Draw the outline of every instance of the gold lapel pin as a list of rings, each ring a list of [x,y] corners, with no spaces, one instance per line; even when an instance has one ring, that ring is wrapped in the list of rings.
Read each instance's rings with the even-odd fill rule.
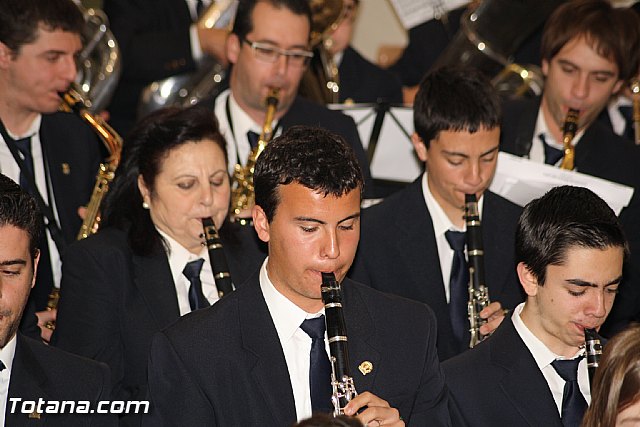
[[[28,416],[29,419],[39,419],[41,418],[41,414],[39,412],[35,411],[32,411]]]
[[[62,163],[61,165],[62,173],[65,175],[70,175],[71,171],[70,170],[70,165],[67,163]]]
[[[372,372],[373,370],[373,364],[369,361],[363,361],[359,366],[358,368],[363,375],[366,375]]]

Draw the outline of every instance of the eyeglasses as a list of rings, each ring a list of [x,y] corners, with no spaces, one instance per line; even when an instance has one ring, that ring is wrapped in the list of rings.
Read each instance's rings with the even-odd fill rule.
[[[296,49],[288,50],[279,48],[268,43],[256,42],[252,42],[246,39],[242,41],[247,43],[251,48],[255,57],[260,60],[269,63],[276,63],[281,55],[286,57],[289,65],[297,67],[302,67],[307,65],[313,56],[313,52],[301,49]]]

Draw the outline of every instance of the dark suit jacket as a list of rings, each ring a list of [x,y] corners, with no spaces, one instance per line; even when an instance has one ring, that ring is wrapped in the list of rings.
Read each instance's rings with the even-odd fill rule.
[[[189,30],[192,20],[189,10],[184,0],[103,0],[103,8],[109,19],[111,30],[118,42],[122,55],[122,74],[112,100],[108,108],[111,116],[110,121],[119,132],[126,133],[135,121],[139,98],[143,88],[151,82],[174,75],[195,70],[196,65],[192,57]]]
[[[384,101],[392,103],[402,103],[403,99],[401,83],[398,77],[390,72],[381,68],[365,59],[362,55],[349,45],[343,52],[343,56],[338,69],[340,81],[339,101],[343,103],[350,98],[355,103],[373,103],[379,101]]]
[[[71,352],[107,363],[111,368],[114,400],[138,400],[147,398],[146,364],[152,336],[178,319],[180,315],[175,287],[167,257],[164,251],[147,256],[140,256],[133,253],[128,244],[125,232],[109,227],[91,237],[71,245],[66,252],[63,267],[63,282],[56,328],[53,339],[54,345]],[[242,242],[228,243],[221,233],[232,277],[236,286],[258,268],[262,259],[245,257]]]
[[[543,375],[525,344],[517,333],[510,318],[506,318],[490,338],[474,348],[442,363],[443,368],[450,393],[450,406],[455,426],[518,426],[563,427],[551,392]]]
[[[291,426],[296,420],[294,399],[286,363],[276,330],[260,288],[257,273],[238,290],[212,307],[186,316],[177,323],[154,338],[149,365],[149,384],[153,408],[143,425],[156,426],[168,425],[213,426]],[[398,409],[408,426],[449,425],[445,391],[435,349],[435,319],[429,307],[396,297],[382,294],[347,279],[343,284],[344,315],[349,339],[350,368],[358,391],[371,391]],[[373,363],[373,371],[365,376],[357,368],[365,359]]]
[[[640,204],[640,174],[637,169],[640,162],[640,148],[631,142],[613,133],[613,131],[597,119],[586,130],[575,149],[575,166],[579,172],[622,184],[634,187],[636,190],[630,204],[621,213],[619,217],[631,249],[631,262],[625,265],[624,277],[615,305],[602,330],[603,335],[608,336],[623,327],[631,320],[637,320],[640,316],[640,259],[638,255],[640,251]],[[519,156],[527,156],[531,148],[540,102],[538,98],[508,101],[503,108],[503,120],[500,145],[500,150]]]
[[[441,361],[461,352],[466,346],[462,346],[454,340],[432,221],[424,199],[420,177],[407,187],[376,205],[362,211],[361,238],[356,258],[350,273],[351,277],[382,291],[396,294],[428,304],[435,312],[438,323],[438,351]],[[491,300],[499,301],[504,307],[512,308],[525,298],[518,285],[515,269],[515,229],[521,208],[488,191],[484,195],[482,227],[485,255],[484,259],[486,280]]]
[[[7,400],[5,425],[13,427],[24,426],[117,426],[116,417],[108,414],[71,414],[55,415],[44,412],[48,401],[72,400],[77,401],[90,401],[93,409],[99,400],[108,400],[110,391],[109,380],[109,371],[106,365],[73,355],[31,339],[18,333]],[[28,414],[23,414],[20,410],[24,401],[38,401],[42,399],[46,402],[41,405],[43,409],[39,419],[30,419]],[[21,398],[15,405],[15,412],[11,414],[12,398]]]

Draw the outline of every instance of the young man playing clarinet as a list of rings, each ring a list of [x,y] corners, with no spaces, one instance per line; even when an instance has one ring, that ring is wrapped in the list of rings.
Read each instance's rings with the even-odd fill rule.
[[[428,304],[436,314],[438,325],[438,351],[442,361],[470,347],[470,322],[467,308],[469,280],[465,251],[465,222],[464,216],[465,194],[477,195],[484,238],[484,261],[489,298],[493,302],[478,314],[488,322],[481,326],[479,333],[486,336],[504,319],[503,308],[512,308],[524,299],[521,290],[515,285],[516,277],[512,268],[515,227],[521,208],[487,190],[496,170],[500,130],[500,112],[498,96],[488,80],[477,71],[469,69],[441,69],[427,75],[421,83],[414,106],[414,120],[415,132],[412,139],[417,156],[425,163],[425,172],[406,188],[363,212],[361,244],[350,277],[376,289],[413,299]]]
[[[324,320],[324,305],[321,295],[322,273],[333,273],[343,289],[343,311],[348,339],[349,368],[358,394],[346,407],[345,414],[357,416],[363,424],[371,426],[450,426],[446,393],[435,347],[435,316],[427,306],[394,296],[383,294],[345,278],[358,244],[363,177],[355,155],[341,137],[321,129],[297,126],[286,131],[268,145],[257,161],[254,178],[256,205],[252,213],[257,235],[268,244],[269,255],[260,269],[242,286],[211,307],[188,315],[155,337],[150,354],[149,381],[152,409],[145,425],[288,426],[317,412],[331,412],[331,374]]]
[[[519,220],[516,237],[517,275],[527,297],[487,340],[471,350],[442,363],[450,393],[450,403],[454,426],[510,426],[579,427],[583,414],[591,400],[587,362],[584,358],[585,329],[599,329],[611,310],[622,275],[623,260],[628,251],[623,231],[614,213],[604,201],[586,188],[564,186],[555,188],[526,206]]]

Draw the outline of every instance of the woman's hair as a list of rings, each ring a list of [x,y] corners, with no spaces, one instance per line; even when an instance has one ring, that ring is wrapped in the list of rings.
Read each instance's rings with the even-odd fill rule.
[[[591,397],[591,403],[584,417],[582,427],[615,427],[617,415],[640,399],[640,325],[636,324],[618,334],[607,343],[605,347],[593,381]]]
[[[114,226],[128,231],[128,239],[133,252],[139,255],[147,255],[162,248],[163,240],[155,228],[150,216],[149,210],[142,207],[143,200],[138,188],[138,176],[141,176],[152,194],[155,190],[155,181],[162,168],[163,163],[173,150],[188,142],[195,142],[207,139],[214,141],[222,151],[226,165],[227,161],[226,142],[219,130],[218,123],[212,112],[204,108],[198,106],[186,108],[171,107],[156,111],[141,120],[124,142],[121,160],[112,187],[106,197],[103,207],[103,227]]]

